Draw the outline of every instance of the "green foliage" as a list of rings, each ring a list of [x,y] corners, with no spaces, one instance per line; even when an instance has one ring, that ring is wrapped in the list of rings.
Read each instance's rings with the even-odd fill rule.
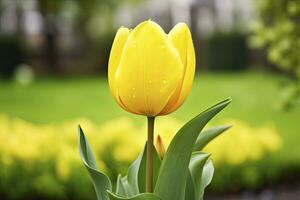
[[[211,36],[207,41],[206,56],[208,68],[211,70],[217,70],[226,71],[230,70],[234,71],[243,69],[246,67],[247,57],[246,38],[244,34],[236,32],[230,33],[216,33]]]
[[[110,199],[111,200],[163,200],[154,194],[150,193],[145,193],[141,194],[131,197],[123,197],[115,194],[109,191],[108,192]]]
[[[223,132],[227,130],[232,126],[217,126],[219,127],[214,127],[207,130],[203,131],[203,133],[199,135],[194,146],[194,150],[202,150],[206,145],[207,144],[216,137],[223,133]]]
[[[204,166],[206,162],[210,155],[200,152],[194,152],[192,155],[189,165],[189,169],[191,174],[192,181],[194,185],[194,189],[195,195],[194,199],[203,199],[203,195],[200,195],[204,192],[200,190],[200,188],[204,188],[204,186],[202,186],[202,181],[201,179],[203,171]]]
[[[202,199],[204,195],[204,192],[206,188],[212,181],[214,173],[214,168],[212,160],[211,159],[207,161],[203,167],[203,171],[201,177],[201,183],[200,188],[199,192],[200,191],[199,195]]]
[[[300,50],[300,28],[299,24],[300,10],[300,1],[296,0],[257,0],[257,7],[259,16],[253,27],[254,34],[250,40],[250,44],[254,47],[259,48],[263,48],[267,50],[268,59],[283,69],[287,71],[293,72],[295,75],[300,76],[300,58],[299,54]]]
[[[140,193],[146,192],[146,185],[145,187],[146,179],[146,153],[147,143],[144,148],[143,151],[139,156],[136,161],[135,160],[129,168],[127,175],[128,183],[135,195],[139,194]],[[161,161],[157,153],[154,153],[153,164],[154,186],[156,183],[161,163]],[[155,149],[154,146],[153,149]]]
[[[146,192],[146,185],[145,187],[146,179],[146,153],[147,143],[139,155],[137,159],[132,163],[128,170],[127,175],[123,177],[119,174],[117,179],[116,188],[116,194],[128,197],[136,195]],[[161,163],[161,161],[157,153],[155,153],[154,156],[153,163],[154,185],[155,185],[160,167]],[[153,149],[155,149],[154,146]]]
[[[144,133],[145,127],[135,126],[129,118],[115,119],[98,126],[87,119],[81,119],[58,123],[43,125],[38,125],[21,120],[0,115],[0,150],[1,154],[0,165],[0,195],[6,199],[22,199],[31,195],[33,200],[37,195],[44,199],[62,199],[66,198],[75,200],[80,199],[95,199],[91,184],[85,171],[77,151],[77,142],[73,128],[79,123],[84,126],[88,138],[92,138],[91,143],[96,156],[98,166],[115,182],[118,173],[125,174],[130,163],[137,157],[144,146],[146,138]],[[205,147],[203,151],[212,154],[217,173],[210,188],[216,191],[219,187],[226,191],[248,187],[259,187],[262,179],[268,182],[275,183],[274,179],[283,172],[277,170],[287,166],[292,166],[297,163],[286,162],[281,164],[282,159],[270,161],[265,159],[270,155],[274,158],[281,151],[281,139],[273,126],[252,127],[248,123],[235,119],[221,122],[227,124],[234,124],[234,128],[214,140],[207,145],[207,141],[201,142]],[[166,148],[183,123],[169,117],[164,117],[156,121],[156,131],[160,136]],[[124,191],[132,191],[126,177],[119,176],[119,188],[116,193],[123,196],[132,196],[132,193],[128,194]],[[194,194],[192,178],[188,177],[186,189],[190,189],[188,193],[186,191],[186,199],[194,199],[193,195],[187,196],[187,194]],[[272,174],[269,166],[263,165],[254,169],[247,167],[255,163],[262,163],[260,159],[272,164]],[[138,173],[143,176],[138,178],[141,187],[145,181],[143,173]],[[209,133],[208,130],[218,130],[214,127],[203,131],[200,136]],[[139,167],[129,167],[144,172],[142,163]],[[288,170],[287,174],[297,174],[297,172]],[[235,176],[236,182],[231,182],[231,176]],[[17,184],[13,182],[16,178],[20,179]],[[155,167],[155,175],[160,170]],[[224,165],[226,173],[223,178]],[[44,148],[45,144],[52,148]],[[265,180],[265,174],[270,174]],[[194,151],[201,150],[194,147]],[[143,193],[142,187],[138,190]],[[136,173],[133,177],[136,181]],[[6,189],[13,188],[13,190]]]
[[[112,100],[105,79],[86,77],[71,78],[41,78],[26,87],[21,86],[13,82],[0,81],[0,111],[6,115],[6,120],[1,120],[4,116],[0,114],[0,146],[1,151],[0,176],[0,194],[3,199],[36,199],[37,197],[45,199],[82,199],[91,200],[96,198],[88,176],[79,158],[74,127],[79,123],[83,126],[97,157],[99,167],[115,180],[118,171],[125,175],[130,162],[134,160],[144,145],[143,141],[135,153],[131,153],[133,144],[125,151],[123,147],[120,152],[129,152],[134,156],[127,158],[128,162],[120,161],[113,161],[118,154],[113,153],[116,150],[103,145],[103,138],[121,138],[122,135],[137,140],[135,132],[145,130],[139,117],[132,115],[122,120],[114,120],[119,116],[124,116],[125,112],[119,109]],[[172,115],[178,123],[162,123],[168,127],[180,127],[181,123],[207,106],[213,101],[217,101],[225,95],[234,96],[235,102],[214,122],[222,124],[232,124],[232,121],[222,122],[230,116],[247,123],[251,133],[250,141],[243,146],[237,137],[244,135],[246,130],[238,127],[239,123],[234,120],[234,127],[208,144],[217,147],[224,136],[224,144],[233,141],[230,146],[236,147],[222,151],[221,159],[214,156],[217,152],[210,149],[204,152],[213,152],[212,156],[216,170],[212,183],[207,189],[215,193],[219,191],[224,192],[242,190],[249,190],[249,188],[261,189],[262,185],[266,185],[282,183],[282,179],[288,180],[288,177],[294,177],[300,175],[299,138],[300,126],[299,122],[300,107],[295,109],[288,113],[280,113],[275,109],[277,98],[278,82],[285,78],[271,73],[245,72],[236,74],[226,73],[199,75],[195,82],[195,86],[184,106]],[[233,164],[227,161],[226,154],[233,150],[234,155],[245,152],[235,150],[253,144],[250,149],[256,151],[258,147],[253,139],[262,134],[256,131],[259,127],[264,126],[267,121],[276,124],[277,133],[283,144],[280,150],[264,152],[262,158],[253,160],[246,159],[242,164]],[[70,163],[70,173],[64,180],[60,175],[60,166],[71,157],[76,158],[76,163]],[[71,155],[60,156],[67,151],[58,150],[59,154],[49,154],[58,146],[64,147],[66,143],[72,145]],[[32,148],[40,152],[36,158],[24,155],[24,160],[16,156],[29,153]],[[18,148],[12,148],[16,154],[10,154],[5,146],[17,143]],[[104,147],[110,154],[104,156],[99,148]],[[13,163],[9,165],[5,164],[7,154]],[[171,121],[165,117],[157,120],[158,122]],[[111,127],[120,132],[117,136],[111,131]],[[91,120],[73,120],[79,117],[83,117]],[[47,137],[50,128],[53,133],[51,137]],[[94,124],[97,128],[91,129],[89,124]],[[270,142],[267,136],[264,142]],[[43,148],[45,144],[52,148]],[[52,178],[40,178],[47,175]],[[15,121],[23,121],[24,125]],[[211,93],[214,89],[219,92]],[[31,143],[25,142],[30,138]],[[164,132],[158,128],[160,134]],[[100,109],[104,114],[99,114]],[[46,190],[51,186],[51,191]],[[69,135],[66,140],[65,135]],[[235,146],[234,142],[240,146]]]
[[[94,186],[97,196],[98,199],[103,200],[107,200],[109,199],[108,195],[106,191],[111,189],[111,183],[108,177],[104,174],[99,171],[96,164],[95,158],[90,147],[81,128],[79,126],[79,140],[80,148],[79,146],[80,154],[81,158],[91,177],[93,181]]]
[[[22,50],[20,42],[17,37],[13,36],[0,36],[0,53],[1,57],[0,62],[0,76],[4,77],[5,78],[10,78],[13,74],[17,67],[17,65],[21,63],[23,55],[22,54]]]
[[[293,75],[292,76],[293,84],[284,88],[285,90],[292,91],[281,101],[281,109],[288,109],[300,101],[300,58],[299,54],[300,50],[300,28],[299,24],[300,14],[300,0],[256,0],[258,13],[259,15],[257,20],[253,25],[253,35],[250,39],[250,46],[266,50],[268,60],[283,70]]]
[[[129,168],[127,176],[124,177],[118,176],[116,194],[113,193],[111,187],[109,179],[105,175],[98,171],[93,154],[81,128],[79,128],[79,146],[81,158],[91,176],[92,181],[94,185],[98,200],[115,200],[119,199],[146,200],[157,200],[161,199],[166,200],[192,200],[199,200],[203,199],[204,189],[211,181],[213,173],[213,168],[209,162],[206,166],[209,155],[204,153],[198,152],[193,153],[194,145],[201,131],[204,127],[211,119],[232,101],[227,99],[206,110],[187,123],[180,129],[171,142],[164,158],[161,164],[157,153],[155,154],[154,165],[154,172],[159,171],[153,195],[140,190],[146,185],[145,177],[146,169],[145,165],[146,157],[145,148],[134,163]],[[210,142],[207,139],[204,144]],[[187,194],[187,192],[192,192],[192,194]]]
[[[178,132],[173,139],[167,150],[165,158],[163,160],[160,170],[156,186],[154,192],[160,196],[165,200],[183,199],[184,195],[185,188],[188,172],[188,168],[190,160],[191,155],[193,150],[193,146],[199,134],[206,124],[219,112],[230,103],[231,100],[226,100],[219,103],[200,114],[190,121],[183,126]]]
[[[91,200],[95,199],[95,195],[93,193],[92,187],[87,175],[81,165],[74,166],[74,171],[68,180],[61,180],[56,174],[56,168],[53,161],[47,162],[40,158],[39,161],[34,163],[32,162],[25,162],[21,160],[16,160],[8,166],[4,163],[0,163],[0,189],[1,199],[19,200],[24,199],[61,199],[65,199],[66,196],[71,199],[82,199]]]
[[[60,10],[64,2],[67,2],[64,0],[39,0],[39,8],[42,14],[57,14]]]

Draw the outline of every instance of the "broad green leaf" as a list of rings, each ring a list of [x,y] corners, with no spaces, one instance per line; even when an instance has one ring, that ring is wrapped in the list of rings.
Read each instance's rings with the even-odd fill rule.
[[[190,170],[188,174],[187,181],[185,191],[185,200],[195,200],[195,185],[191,175]]]
[[[128,183],[131,189],[129,193],[129,196],[136,195],[140,193],[142,193],[146,191],[146,166],[147,154],[146,150],[147,148],[147,142],[143,150],[139,155],[137,159],[133,162],[128,171],[127,176]],[[153,150],[155,151],[153,155],[153,169],[154,185],[155,185],[159,171],[161,161],[158,155],[154,146],[153,145]]]
[[[204,166],[210,155],[205,153],[199,152],[194,152],[192,155],[191,160],[189,166],[190,173],[194,184],[195,196],[195,200],[200,200],[201,195],[202,193],[201,189],[202,181],[202,175]]]
[[[79,126],[78,130],[79,134],[79,148],[80,156],[91,178],[96,192],[97,198],[99,200],[109,200],[108,194],[107,194],[106,190],[111,190],[111,183],[108,177],[104,174],[99,171],[98,171],[95,159],[89,144],[80,126]]]
[[[204,188],[208,185],[203,184],[202,176],[204,172],[204,167],[207,163],[207,161],[210,155],[200,152],[193,152],[190,162],[189,166],[189,170],[185,192],[185,200],[198,200],[203,196]]]
[[[216,137],[223,133],[225,131],[232,127],[231,125],[227,126],[219,126],[211,128],[207,130],[202,131],[198,137],[194,146],[194,151],[199,151],[203,149],[208,143]]]
[[[126,175],[125,177],[122,177],[121,179],[121,183],[122,181],[125,191],[126,196],[125,194],[125,196],[129,197],[130,196],[134,196],[134,193],[131,186],[129,185],[128,180]]]
[[[200,197],[200,198],[198,199],[203,200],[204,192],[206,187],[211,183],[214,173],[214,168],[213,163],[211,159],[209,159],[205,164],[204,168],[203,169],[201,180]]]
[[[138,177],[139,172],[140,168],[143,158],[145,158],[146,150],[146,144],[143,150],[139,155],[137,159],[133,162],[129,168],[127,173],[127,177],[128,183],[131,189],[132,193],[130,193],[130,196],[139,194]]]
[[[126,189],[125,191],[125,186],[123,184],[121,175],[119,174],[117,178],[116,189],[116,194],[124,196],[127,196]]]
[[[141,194],[131,197],[124,197],[111,193],[113,192],[108,191],[107,192],[109,195],[110,200],[162,200],[161,198],[154,194],[150,193],[145,193]]]
[[[146,168],[147,156],[146,151],[147,147],[145,147],[145,148],[142,160],[140,167],[139,174],[138,172],[138,176],[139,192],[141,193],[145,193],[146,191]],[[155,187],[159,172],[161,163],[161,160],[155,147],[153,146],[154,153],[153,154],[153,183],[154,187]]]
[[[159,173],[154,192],[164,200],[183,200],[185,196],[185,188],[187,180],[188,172],[189,168],[188,168],[190,160],[194,145],[199,134],[204,127],[211,119],[231,102],[231,99],[227,99],[219,103],[214,106],[203,112],[187,123],[180,129],[173,139],[167,150],[166,154],[162,162]]]

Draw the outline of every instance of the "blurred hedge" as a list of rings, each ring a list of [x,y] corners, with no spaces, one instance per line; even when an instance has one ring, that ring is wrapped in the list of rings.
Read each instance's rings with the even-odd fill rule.
[[[41,125],[32,124],[23,120],[0,115],[0,196],[4,199],[69,199],[76,200],[82,199],[91,200],[96,198],[91,183],[78,154],[77,145],[77,125],[80,124],[84,129],[95,153],[99,167],[113,179],[117,177],[118,172],[125,174],[128,165],[135,159],[145,143],[146,137],[146,124],[141,127],[134,125],[130,119],[126,118],[118,119],[99,125],[85,119],[79,119],[71,121]],[[252,167],[258,162],[264,163],[263,159],[271,153],[278,151],[282,144],[281,139],[272,124],[259,127],[251,127],[247,123],[236,120],[228,120],[226,124],[234,123],[235,127],[217,139],[204,149],[211,154],[216,168],[216,174],[211,189],[220,191],[238,189],[249,187],[256,188],[260,186],[266,172],[270,171],[268,167],[257,167],[252,171]],[[157,120],[156,133],[160,134],[166,148],[182,123],[172,118],[165,117]],[[275,179],[277,174],[271,174],[266,181]],[[270,165],[275,164],[270,161]]]
[[[23,55],[22,54],[22,49],[20,41],[17,36],[0,36],[0,53],[1,57],[0,62],[0,76],[1,76],[5,78],[10,78],[13,74],[18,65],[22,62]]]
[[[207,46],[205,52],[208,69],[213,70],[219,70],[223,71],[230,70],[240,70],[245,68],[247,63],[247,55],[246,38],[244,34],[238,33],[232,32],[234,33],[214,33],[211,37],[207,39]]]

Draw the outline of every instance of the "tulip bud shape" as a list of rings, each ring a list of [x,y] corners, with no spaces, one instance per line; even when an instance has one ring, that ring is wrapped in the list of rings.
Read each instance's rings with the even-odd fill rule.
[[[160,135],[157,135],[156,144],[156,149],[161,159],[163,159],[164,156],[166,151],[165,148],[165,147],[163,143],[162,139]]]
[[[154,117],[160,115],[165,115],[171,113],[181,106],[188,95],[191,88],[195,72],[195,53],[191,34],[187,25],[183,23],[177,24],[167,35],[159,25],[149,20],[141,23],[132,30],[124,27],[119,28],[115,37],[110,54],[108,70],[108,76],[110,89],[114,98],[121,107],[127,111],[136,114]]]

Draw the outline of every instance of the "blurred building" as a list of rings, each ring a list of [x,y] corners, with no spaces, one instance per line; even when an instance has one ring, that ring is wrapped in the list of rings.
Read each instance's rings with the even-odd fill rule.
[[[92,72],[106,69],[109,52],[114,35],[115,30],[122,25],[127,26],[132,28],[140,22],[144,20],[151,19],[159,23],[167,32],[171,29],[173,25],[179,22],[185,22],[190,26],[193,36],[199,60],[201,65],[206,65],[205,60],[205,55],[201,55],[204,51],[206,47],[206,40],[213,34],[217,32],[238,32],[243,34],[247,33],[250,23],[255,17],[254,6],[252,0],[168,0],[164,1],[158,0],[151,0],[135,1],[133,4],[130,0],[116,1],[80,1],[64,0],[60,1],[42,0],[0,0],[0,36],[12,36],[17,40],[21,41],[24,55],[23,57],[26,64],[33,66],[34,70],[41,73],[47,72],[56,73],[81,73]]]
[[[119,8],[115,20],[115,26],[119,26],[124,25],[130,27],[135,26],[138,22],[149,19],[154,20],[167,29],[179,22],[185,22],[192,28],[193,32],[199,34],[202,38],[207,36],[215,31],[231,31],[237,27],[240,31],[248,31],[249,25],[255,18],[254,3],[252,0],[169,0],[165,1],[155,0],[147,0],[138,5],[125,5]]]

